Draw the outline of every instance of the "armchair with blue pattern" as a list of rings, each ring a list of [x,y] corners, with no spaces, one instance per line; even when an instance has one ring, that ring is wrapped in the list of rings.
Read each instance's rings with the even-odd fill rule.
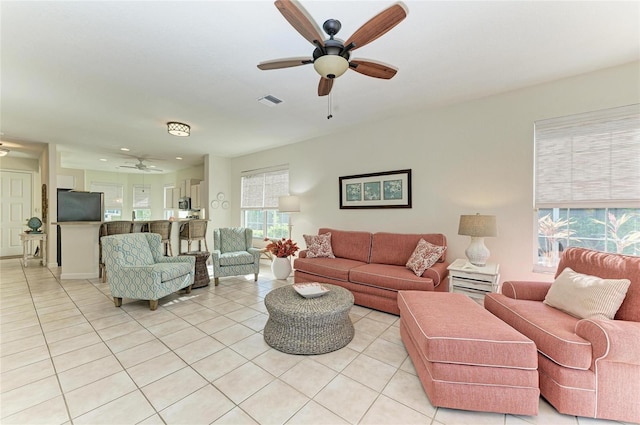
[[[254,274],[254,281],[257,281],[259,272],[260,250],[252,246],[253,242],[252,229],[238,227],[234,228],[224,228],[214,229],[214,249],[212,254],[214,281],[217,287],[220,277]]]
[[[149,300],[151,310],[157,309],[159,299],[183,288],[189,293],[194,280],[195,268],[195,257],[190,256],[168,257],[163,255],[161,235],[153,233],[129,233],[102,237],[103,257],[109,273],[108,281],[114,301],[116,307],[121,307],[123,298]]]

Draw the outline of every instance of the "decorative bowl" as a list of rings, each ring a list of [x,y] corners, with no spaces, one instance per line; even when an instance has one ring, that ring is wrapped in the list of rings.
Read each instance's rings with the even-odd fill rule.
[[[329,292],[327,288],[318,283],[300,283],[292,285],[295,291],[299,293],[302,296],[306,298],[314,298],[319,297]]]

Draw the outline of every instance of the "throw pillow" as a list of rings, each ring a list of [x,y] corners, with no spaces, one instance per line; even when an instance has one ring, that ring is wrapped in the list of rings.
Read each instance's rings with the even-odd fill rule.
[[[335,258],[332,250],[331,243],[331,232],[318,235],[303,235],[307,246],[307,258]]]
[[[423,239],[420,239],[414,251],[406,264],[406,267],[413,271],[418,277],[422,275],[426,269],[434,265],[442,255],[446,249],[446,247],[431,244]]]
[[[613,319],[625,297],[630,284],[630,279],[604,279],[594,276],[578,273],[567,267],[560,274],[552,284],[543,302],[548,305],[581,319],[590,318],[604,318]]]

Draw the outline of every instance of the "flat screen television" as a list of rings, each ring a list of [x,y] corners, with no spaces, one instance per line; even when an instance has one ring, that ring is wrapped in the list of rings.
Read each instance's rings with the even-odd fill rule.
[[[99,222],[104,220],[104,194],[101,192],[88,192],[58,189],[57,194],[57,222],[87,221],[92,221]]]

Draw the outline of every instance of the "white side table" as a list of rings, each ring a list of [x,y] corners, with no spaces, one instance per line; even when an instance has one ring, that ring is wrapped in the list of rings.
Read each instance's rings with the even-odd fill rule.
[[[23,246],[23,263],[24,267],[28,267],[28,260],[34,258],[39,258],[42,266],[47,266],[46,248],[47,242],[46,244],[47,236],[45,233],[21,233],[20,236]],[[31,254],[32,250],[32,245],[33,241],[39,241],[39,257],[35,257],[35,256]]]
[[[457,259],[448,267],[449,273],[449,291],[463,293],[478,300],[483,300],[486,293],[498,292],[499,278],[499,264],[488,263],[484,266],[474,266],[465,259]]]

